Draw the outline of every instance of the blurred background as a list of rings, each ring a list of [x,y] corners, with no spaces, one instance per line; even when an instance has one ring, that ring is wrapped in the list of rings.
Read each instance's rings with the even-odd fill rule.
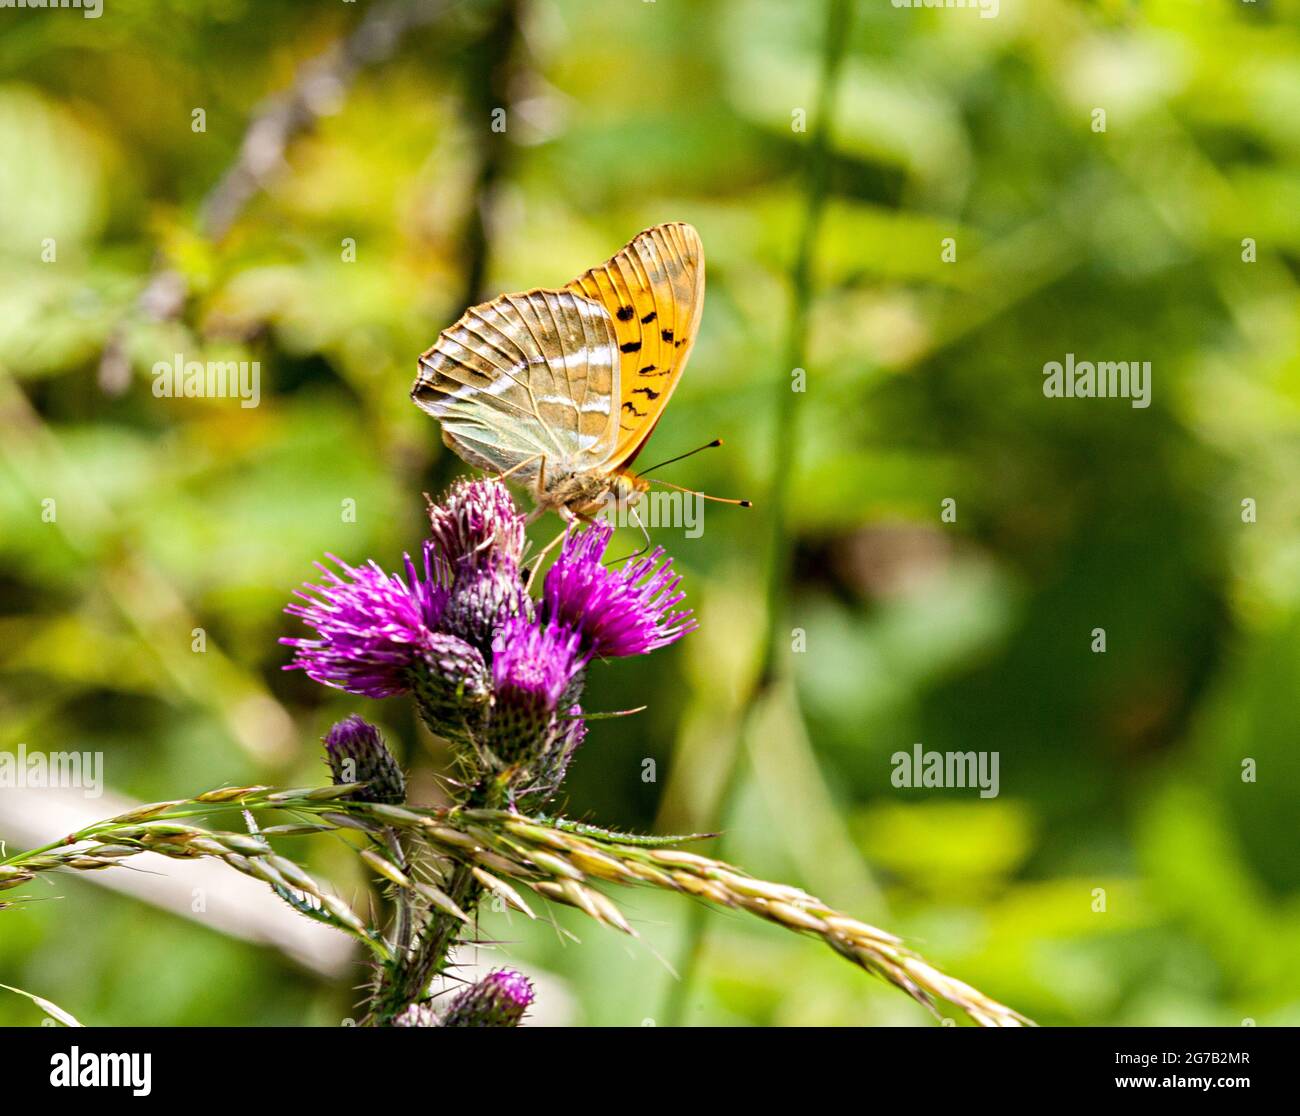
[[[1300,485],[1300,1],[1002,0],[996,13],[754,0],[104,0],[103,12],[3,10],[0,25],[0,750],[102,752],[104,797],[0,789],[0,834],[13,848],[43,843],[118,802],[186,796],[223,783],[322,781],[319,736],[352,711],[381,723],[427,802],[448,757],[400,702],[350,698],[286,672],[284,604],[324,551],[393,568],[423,537],[422,498],[465,470],[408,398],[417,356],[470,303],[502,291],[561,285],[655,222],[685,219],[700,229],[709,263],[706,311],[688,371],[642,465],[723,436],[727,445],[663,471],[669,480],[757,502],[752,512],[709,505],[699,538],[668,525],[653,532],[679,563],[702,630],[669,650],[591,672],[589,707],[648,711],[594,724],[561,802],[567,813],[621,829],[722,830],[720,854],[910,938],[933,962],[1045,1024],[1300,1024]],[[361,969],[345,943],[298,939],[244,892],[212,896],[227,917],[193,910],[190,886],[109,890],[105,874],[27,889],[35,900],[0,912],[0,976],[96,1024],[337,1024],[353,1012]],[[517,964],[543,981],[543,1021],[578,1024],[931,1025],[923,1010],[810,941],[663,895],[622,895],[643,939],[634,943],[558,909],[555,927],[485,912],[478,961]],[[1152,362],[1151,404],[1043,397],[1042,366],[1066,358]],[[892,754],[924,748],[998,753],[1001,794],[893,787]],[[260,400],[157,398],[152,367],[183,357],[260,362]],[[344,847],[328,840],[294,849],[364,909],[367,884]],[[36,1023],[34,1006],[4,993],[0,1023]]]

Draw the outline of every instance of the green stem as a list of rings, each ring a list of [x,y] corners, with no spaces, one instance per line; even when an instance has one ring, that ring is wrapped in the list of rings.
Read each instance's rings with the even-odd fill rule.
[[[478,159],[471,206],[467,214],[462,241],[464,280],[461,304],[467,306],[479,301],[491,254],[491,216],[498,187],[506,172],[511,146],[506,134],[488,126],[495,112],[509,107],[511,86],[517,70],[524,0],[499,0],[483,34],[468,48],[463,76],[467,111],[478,124]],[[422,930],[413,934],[409,950],[399,950],[400,964],[383,978],[372,999],[371,1018],[380,1025],[388,1023],[408,1005],[425,998],[430,981],[445,967],[460,930],[460,921],[443,910],[431,909]],[[483,891],[467,867],[456,866],[445,891],[461,910],[472,915]],[[482,784],[468,795],[465,806],[500,805],[496,788]]]
[[[385,969],[372,997],[369,1018],[376,1025],[387,1026],[408,1006],[426,998],[431,981],[448,966],[451,951],[461,931],[461,922],[455,915],[432,906],[427,913],[425,923],[408,950],[398,953],[398,963]],[[484,892],[469,865],[459,862],[453,870],[445,891],[457,908],[472,917]],[[467,809],[497,809],[507,800],[508,784],[501,778],[485,776],[469,792],[463,805]]]
[[[790,484],[796,466],[800,393],[791,391],[790,373],[804,364],[812,296],[815,247],[829,187],[830,155],[835,95],[850,29],[851,0],[827,0],[816,114],[808,151],[806,199],[797,247],[790,271],[791,307],[784,350],[786,362],[774,382],[774,445],[766,505],[769,517],[767,552],[766,602],[768,627],[756,680],[746,701],[727,768],[707,824],[721,826],[730,811],[739,783],[742,746],[752,730],[758,712],[773,689],[785,664],[780,650],[785,642],[786,613],[783,606],[788,587],[791,556],[788,520]],[[678,980],[669,985],[663,1013],[666,1026],[680,1025],[703,946],[708,912],[703,904],[691,907],[677,964]]]
[[[410,1004],[421,1001],[427,996],[430,983],[447,965],[461,928],[460,922],[453,915],[434,909],[416,942],[410,961],[402,970],[386,995],[381,995],[374,1009],[375,1022],[380,1025],[387,1025]],[[482,895],[482,889],[468,865],[458,863],[446,888],[447,894],[460,909],[472,915]]]
[[[414,927],[413,898],[407,889],[398,889],[396,900],[397,921],[394,937],[394,955],[399,958],[405,957],[410,949]],[[385,832],[389,848],[399,869],[409,875],[411,869],[409,850],[409,841],[401,834],[391,827]]]

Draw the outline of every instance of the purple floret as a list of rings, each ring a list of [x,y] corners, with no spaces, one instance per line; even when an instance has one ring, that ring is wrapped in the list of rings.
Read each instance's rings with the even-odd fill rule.
[[[671,559],[664,559],[664,548],[657,548],[649,555],[615,570],[601,564],[614,529],[609,524],[595,524],[582,532],[568,535],[557,560],[546,575],[543,594],[545,619],[564,625],[580,633],[583,650],[590,655],[607,658],[647,653],[677,640],[697,627],[690,610],[672,610],[686,595],[677,589],[681,577],[673,573]]]
[[[497,479],[485,479],[474,481],[457,481],[440,504],[429,506],[431,534],[440,555],[454,575],[466,568],[507,562],[514,566],[520,561],[526,541],[524,526],[525,518],[518,512],[507,488]]]
[[[323,585],[308,584],[295,594],[302,603],[291,604],[285,610],[316,630],[318,638],[284,638],[280,642],[294,648],[295,658],[285,669],[301,669],[318,682],[353,693],[381,699],[410,689],[409,671],[437,628],[448,594],[434,575],[432,549],[426,544],[422,572],[406,557],[406,577],[386,574],[375,562],[356,568],[329,554],[342,575],[317,562],[323,576]]]

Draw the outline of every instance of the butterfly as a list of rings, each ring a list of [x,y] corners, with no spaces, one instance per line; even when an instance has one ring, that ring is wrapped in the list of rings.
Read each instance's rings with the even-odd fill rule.
[[[632,506],[649,485],[629,470],[658,423],[687,363],[702,313],[705,277],[702,242],[693,226],[678,222],[658,225],[641,232],[613,257],[559,289],[536,289],[501,296],[471,308],[421,356],[411,398],[423,410],[441,422],[443,442],[469,464],[531,485],[539,514],[554,509],[564,520],[589,519],[612,503]]]

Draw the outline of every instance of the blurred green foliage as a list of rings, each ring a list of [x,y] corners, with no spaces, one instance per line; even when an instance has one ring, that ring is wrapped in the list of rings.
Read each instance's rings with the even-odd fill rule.
[[[379,0],[105,0],[105,15],[5,10],[0,27],[0,748],[103,750],[112,789],[147,800],[228,782],[321,779],[316,740],[334,718],[355,710],[383,724],[429,797],[445,755],[399,703],[346,698],[282,671],[283,603],[324,551],[391,566],[422,537],[421,490],[437,491],[461,468],[407,397],[417,355],[464,309],[479,208],[488,213],[482,294],[565,282],[659,220],[694,222],[708,251],[709,298],[693,361],[649,453],[662,458],[722,435],[728,447],[672,468],[671,479],[759,502],[753,513],[710,506],[701,538],[662,528],[703,629],[670,651],[592,671],[592,706],[648,712],[595,724],[567,789],[568,812],[622,827],[727,827],[727,856],[912,938],[946,969],[1045,1023],[1300,1023],[1300,713],[1295,701],[1300,641],[1300,2],[1003,0],[997,18],[858,2],[837,100],[827,209],[816,248],[806,393],[798,398],[788,619],[807,639],[744,753],[730,816],[710,817],[763,636],[761,539],[789,290],[808,136],[791,122],[816,103],[821,5],[770,0],[528,0],[512,28],[495,0],[461,0],[338,93],[216,244],[201,235],[201,206],[238,154],[246,126],[303,63],[347,35]],[[71,879],[41,901],[0,913],[0,976],[98,1024],[338,1023],[354,997],[273,955]],[[920,1024],[925,1014],[811,943],[723,914],[711,917],[684,1019],[695,1024]],[[581,948],[546,927],[487,913],[482,930],[508,957],[553,971],[571,990],[577,1022],[636,1025],[660,1012],[686,911],[673,897],[629,896],[644,942],[632,944],[559,911]],[[1043,398],[1041,368],[1065,355],[1153,363],[1152,404]],[[150,368],[174,355],[261,361],[261,404],[153,397]],[[1000,753],[1001,796],[892,787],[890,755],[919,741],[928,749]],[[153,321],[135,302],[159,260],[183,274],[189,294],[179,316]],[[507,89],[508,131],[491,140],[483,89]],[[358,884],[339,848],[321,848],[314,867]],[[0,1023],[34,1022],[35,1007],[5,996]],[[126,378],[102,360],[116,343]]]

